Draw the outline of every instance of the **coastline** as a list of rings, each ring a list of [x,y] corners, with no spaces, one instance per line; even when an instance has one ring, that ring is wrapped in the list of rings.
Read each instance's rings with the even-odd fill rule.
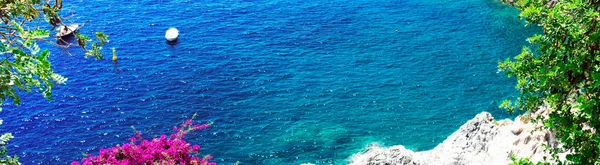
[[[532,162],[542,161],[545,157],[550,159],[550,154],[546,152],[543,145],[553,146],[559,145],[552,132],[542,127],[541,123],[536,123],[528,122],[530,117],[539,114],[545,114],[546,108],[542,107],[536,113],[517,116],[514,120],[506,119],[498,121],[488,112],[481,112],[472,119],[468,121],[441,143],[437,145],[434,149],[426,151],[416,152],[407,149],[402,145],[398,145],[389,147],[385,147],[374,144],[367,147],[365,151],[353,155],[350,159],[350,165],[399,164],[413,165],[438,164],[463,164],[467,165],[490,164],[510,164],[512,155],[516,158],[529,158]]]
[[[545,146],[561,146],[555,137],[555,133],[543,127],[543,123],[536,123],[530,122],[532,118],[541,115],[546,118],[549,110],[546,106],[542,106],[537,111],[518,116],[513,120],[508,119],[496,120],[489,112],[482,112],[466,122],[457,130],[431,150],[417,152],[407,149],[402,145],[398,145],[387,147],[374,143],[366,147],[364,151],[352,155],[349,159],[350,165],[362,165],[395,164],[410,165],[445,164],[478,165],[482,164],[501,165],[509,164],[512,162],[511,157],[518,158],[527,158],[533,162],[548,161],[552,156],[545,150]],[[513,5],[518,0],[498,0],[502,3],[509,5]],[[564,161],[566,153],[560,153],[558,158]],[[547,4],[552,5],[557,2],[554,0]]]

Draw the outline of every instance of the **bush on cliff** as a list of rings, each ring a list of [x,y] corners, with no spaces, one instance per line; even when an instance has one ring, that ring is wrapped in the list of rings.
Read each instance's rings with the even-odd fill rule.
[[[499,69],[509,76],[515,76],[517,80],[516,88],[522,92],[517,100],[504,102],[501,106],[511,111],[534,111],[544,104],[549,106],[548,118],[540,116],[533,120],[541,121],[548,128],[556,132],[556,136],[561,140],[562,146],[550,149],[554,160],[558,160],[557,153],[567,152],[567,160],[559,164],[600,164],[600,136],[596,134],[600,126],[600,28],[597,24],[600,19],[600,0],[564,0],[559,2],[551,0],[519,0],[515,5],[521,12],[520,17],[526,20],[528,24],[540,26],[543,30],[543,34],[531,36],[528,40],[535,48],[524,47],[522,53],[511,59],[499,63]]]

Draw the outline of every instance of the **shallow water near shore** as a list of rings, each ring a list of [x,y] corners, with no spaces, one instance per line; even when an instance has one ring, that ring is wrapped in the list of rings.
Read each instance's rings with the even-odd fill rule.
[[[498,107],[502,99],[516,96],[514,81],[497,72],[497,62],[519,53],[526,38],[536,32],[535,28],[525,27],[516,10],[492,0],[464,0],[456,1],[434,0],[370,1],[264,1],[260,2],[232,1],[219,2],[178,0],[170,1],[114,1],[81,0],[65,2],[65,7],[78,14],[73,20],[90,21],[81,32],[91,34],[95,31],[105,31],[111,41],[105,49],[107,60],[85,59],[79,49],[69,49],[74,56],[69,56],[60,49],[52,48],[52,64],[56,72],[69,78],[67,84],[55,87],[53,91],[54,101],[48,102],[38,93],[23,95],[21,106],[4,105],[0,117],[5,120],[0,132],[12,132],[15,137],[9,144],[11,152],[18,155],[24,164],[66,164],[82,158],[82,153],[97,154],[99,149],[126,142],[133,132],[130,126],[134,126],[148,138],[170,133],[172,127],[197,113],[200,122],[215,121],[211,128],[189,135],[188,141],[202,145],[201,154],[212,154],[218,164],[230,164],[238,161],[242,164],[346,164],[349,157],[373,142],[389,145],[401,144],[412,150],[431,150],[466,121],[482,111],[488,111],[498,118],[511,117]],[[164,33],[168,27],[177,27],[181,33],[177,45],[165,44]],[[117,65],[110,61],[110,47],[116,47],[119,57]]]

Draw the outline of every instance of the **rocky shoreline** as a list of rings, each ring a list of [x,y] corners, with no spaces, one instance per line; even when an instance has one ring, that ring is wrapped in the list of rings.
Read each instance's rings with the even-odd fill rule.
[[[544,149],[543,145],[553,146],[558,145],[553,133],[541,127],[541,124],[528,122],[530,117],[536,115],[532,114],[518,116],[514,121],[507,119],[499,121],[495,120],[489,112],[482,112],[467,122],[440,144],[433,149],[428,151],[416,152],[406,149],[403,145],[393,146],[388,148],[375,145],[369,146],[364,152],[358,153],[352,156],[350,161],[352,165],[417,165],[438,164],[442,165],[451,164],[471,165],[492,164],[505,165],[511,162],[511,156],[518,158],[528,158],[534,162],[544,160],[544,157],[550,158],[550,155]],[[537,114],[545,114],[545,108],[540,108]]]
[[[555,133],[544,128],[541,123],[532,123],[530,119],[541,115],[546,118],[549,110],[546,106],[542,106],[537,111],[516,117],[514,121],[507,119],[496,121],[489,112],[483,112],[477,115],[472,119],[468,121],[441,143],[433,149],[428,151],[416,152],[407,149],[401,145],[389,147],[383,147],[376,144],[367,147],[365,151],[353,155],[350,159],[350,165],[426,165],[430,164],[443,165],[480,165],[484,164],[489,165],[505,165],[512,162],[511,157],[520,158],[527,158],[533,162],[543,161],[546,158],[550,159],[550,154],[545,151],[544,145],[552,147],[560,145],[555,137]],[[499,0],[499,1],[513,6],[517,0]],[[552,7],[560,1],[558,0],[548,0],[547,6]],[[558,155],[561,161],[565,159],[565,152]]]

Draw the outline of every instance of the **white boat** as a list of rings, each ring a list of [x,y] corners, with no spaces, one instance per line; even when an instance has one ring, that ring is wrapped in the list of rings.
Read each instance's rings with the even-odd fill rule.
[[[179,33],[179,32],[176,28],[170,27],[172,28],[169,28],[166,32],[165,36],[166,40],[170,41],[174,41],[177,40]]]
[[[58,29],[58,31],[56,35],[56,37],[61,38],[61,37],[65,37],[73,34],[73,32],[77,31],[79,28],[79,24],[72,24],[68,26],[64,26],[62,24]]]

